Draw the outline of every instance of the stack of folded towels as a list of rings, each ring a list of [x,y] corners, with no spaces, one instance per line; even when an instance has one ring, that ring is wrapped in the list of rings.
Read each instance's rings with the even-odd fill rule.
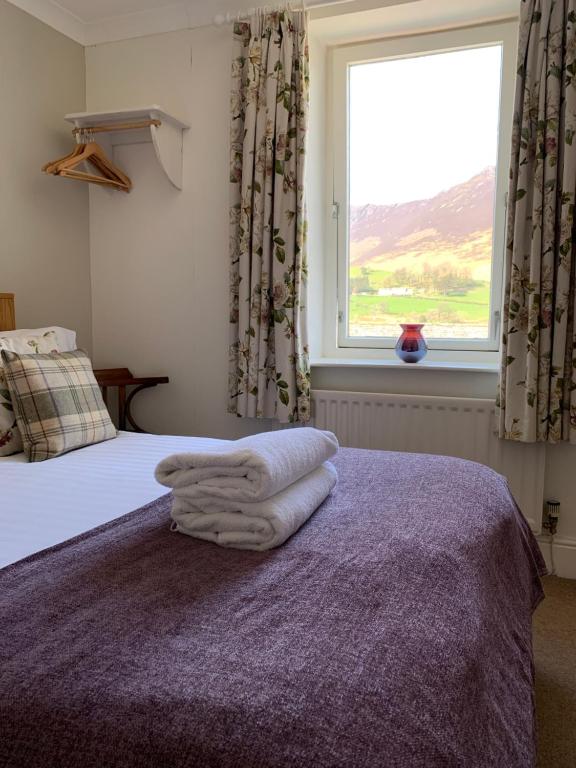
[[[227,547],[262,551],[279,546],[300,528],[330,493],[337,481],[335,467],[328,460],[338,451],[338,441],[332,433],[310,428],[296,428],[251,436],[204,452],[175,454],[164,459],[155,470],[158,482],[172,489],[174,498],[172,512],[174,530]]]

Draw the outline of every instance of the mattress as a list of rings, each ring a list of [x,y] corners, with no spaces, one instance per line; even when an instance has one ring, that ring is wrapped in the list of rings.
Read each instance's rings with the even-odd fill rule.
[[[531,768],[535,762],[531,614],[542,594],[538,573],[543,567],[537,544],[501,476],[478,464],[445,457],[341,449],[335,459],[340,481],[331,496],[284,546],[266,553],[229,550],[170,531],[169,495],[88,533],[0,570],[0,768],[404,768]],[[150,446],[143,464],[157,460]],[[158,451],[175,444],[160,441]]]
[[[167,490],[154,480],[154,469],[158,462],[171,453],[202,449],[210,445],[227,442],[205,438],[151,435],[121,432],[117,439],[81,449],[48,461],[29,464],[22,453],[0,459],[0,568],[38,551],[57,544],[134,510],[165,494]]]

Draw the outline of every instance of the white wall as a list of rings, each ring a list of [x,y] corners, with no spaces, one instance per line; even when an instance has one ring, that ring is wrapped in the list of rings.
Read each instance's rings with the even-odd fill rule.
[[[36,327],[55,324],[77,329],[79,343],[89,349],[91,344],[88,193],[85,187],[40,173],[41,165],[68,152],[73,139],[63,117],[66,112],[83,110],[85,103],[84,51],[82,47],[4,0],[0,0],[0,102],[2,106],[0,124],[0,292],[15,292],[17,321],[19,327]]]
[[[556,552],[556,562],[558,573],[563,576],[576,579],[576,446],[562,444],[547,447],[546,458],[545,495],[546,499],[558,499],[561,503],[561,517],[558,529]],[[543,551],[548,561],[549,555],[548,547],[544,547]]]
[[[229,28],[209,27],[90,47],[86,50],[88,110],[119,109],[157,103],[193,125],[184,141],[184,188],[181,193],[171,186],[155,160],[151,145],[134,145],[117,149],[116,159],[135,182],[131,195],[99,189],[90,190],[94,361],[99,367],[128,366],[137,374],[169,374],[172,383],[141,395],[134,411],[148,429],[160,432],[234,437],[264,427],[227,415],[228,271],[228,117],[231,50]]]
[[[228,119],[230,52],[230,29],[210,27],[94,46],[86,50],[88,110],[120,109],[158,103],[191,123],[184,150],[185,187],[181,193],[171,187],[155,160],[150,144],[119,148],[117,158],[135,182],[130,196],[97,188],[90,191],[94,363],[101,367],[126,365],[138,374],[168,374],[172,383],[141,395],[135,412],[147,428],[161,432],[234,437],[273,425],[240,420],[226,414],[228,318]],[[313,383],[316,388],[461,396],[494,397],[497,375],[445,371],[317,368],[313,372]],[[309,156],[310,190],[310,310],[313,318],[321,314],[322,304],[324,248],[323,225],[328,193],[323,183],[325,110],[324,105],[324,49],[319,41],[312,40],[312,137]],[[571,471],[576,449],[562,446],[548,452],[547,493],[561,498],[564,515],[559,526],[562,540],[576,543],[576,472]],[[313,323],[311,339],[318,352],[320,335],[318,325]],[[576,561],[574,550],[566,549],[561,556]]]

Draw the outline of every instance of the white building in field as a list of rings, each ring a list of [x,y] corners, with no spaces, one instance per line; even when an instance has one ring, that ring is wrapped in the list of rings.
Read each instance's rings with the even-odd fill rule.
[[[407,287],[397,287],[393,288],[382,288],[378,289],[378,296],[382,297],[399,296],[410,296],[414,295],[414,289]]]

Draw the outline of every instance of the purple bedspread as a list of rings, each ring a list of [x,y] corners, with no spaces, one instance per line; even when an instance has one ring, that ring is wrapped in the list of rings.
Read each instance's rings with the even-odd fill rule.
[[[342,449],[336,459],[340,479],[336,490],[299,533],[280,549],[264,553],[225,550],[169,531],[167,497],[92,532],[0,571],[0,767],[9,768],[525,768],[535,764],[531,614],[542,594],[538,573],[544,569],[535,541],[500,476],[480,465],[451,458]]]

